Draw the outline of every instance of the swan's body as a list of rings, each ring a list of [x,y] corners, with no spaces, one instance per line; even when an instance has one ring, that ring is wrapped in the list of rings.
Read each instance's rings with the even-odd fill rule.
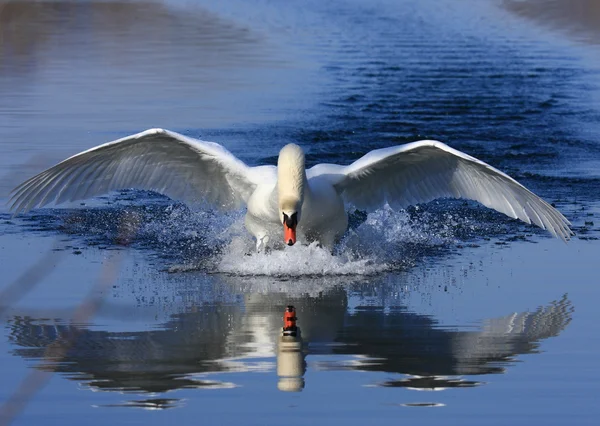
[[[284,244],[294,244],[297,237],[302,241],[317,241],[330,248],[346,230],[348,221],[344,202],[350,203],[361,209],[374,210],[386,203],[401,208],[443,197],[472,199],[511,217],[535,224],[566,241],[572,234],[568,220],[553,207],[507,175],[481,161],[436,141],[422,141],[372,151],[348,166],[320,164],[306,170],[302,149],[292,143],[281,150],[277,166],[249,167],[220,145],[194,139],[164,129],[151,129],[82,152],[29,179],[16,188],[10,201],[12,210],[16,213],[49,204],[88,198],[119,189],[132,188],[152,190],[183,201],[204,201],[222,209],[238,208],[243,204],[248,205],[245,223],[248,230],[257,239],[257,249],[261,250],[267,243],[281,241],[281,226],[284,225]]]

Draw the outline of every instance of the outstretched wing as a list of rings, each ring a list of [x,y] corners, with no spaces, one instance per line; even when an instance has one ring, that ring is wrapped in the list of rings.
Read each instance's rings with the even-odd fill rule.
[[[381,206],[387,201],[391,206],[403,208],[414,204],[427,202],[442,197],[471,199],[514,218],[518,218],[528,223],[533,223],[565,241],[573,234],[569,227],[570,223],[560,212],[512,178],[502,172],[483,162],[437,141],[425,140],[399,146],[374,150],[348,166],[341,166],[325,164],[317,165],[308,171],[308,177],[320,176],[329,180],[346,201],[362,209],[372,210]]]
[[[196,202],[208,202],[221,209],[234,208],[246,201],[256,185],[250,178],[251,169],[219,144],[197,140],[164,129],[152,129],[95,147],[71,157],[29,179],[14,189],[9,204],[15,214],[48,204],[84,199],[120,189],[133,188],[155,191],[174,199]]]

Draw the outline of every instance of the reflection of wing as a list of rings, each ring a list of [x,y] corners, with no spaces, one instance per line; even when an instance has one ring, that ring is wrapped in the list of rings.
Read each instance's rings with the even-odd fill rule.
[[[512,178],[504,173],[477,159],[437,141],[424,140],[399,146],[374,150],[348,166],[342,166],[325,164],[317,165],[308,171],[308,177],[321,176],[331,182],[347,201],[362,209],[373,210],[380,207],[387,201],[390,205],[404,208],[410,205],[427,202],[443,197],[471,199],[507,215],[538,226],[564,240],[568,240],[572,234],[569,221],[553,207]]]
[[[503,372],[503,368],[499,364],[516,355],[534,352],[539,340],[559,334],[570,321],[573,309],[569,300],[564,296],[560,301],[552,303],[548,306],[531,313],[523,313],[486,321],[482,331],[475,332],[447,330],[438,326],[432,318],[418,315],[408,312],[395,312],[387,315],[371,311],[360,311],[350,317],[338,340],[349,345],[334,349],[338,353],[367,355],[371,359],[351,367],[356,369],[393,372],[423,376],[447,376],[467,374],[486,374]]]
[[[201,308],[196,312],[173,316],[169,322],[163,324],[164,330],[129,332],[110,332],[82,329],[74,326],[43,322],[26,317],[15,317],[8,323],[11,330],[10,339],[17,347],[14,352],[26,358],[42,358],[42,369],[50,364],[53,370],[69,374],[70,378],[84,380],[92,387],[107,390],[161,392],[186,387],[226,387],[231,384],[188,378],[191,374],[223,370],[217,364],[209,362],[228,356],[225,340],[232,327],[239,322],[240,306],[222,305],[213,305],[209,308]],[[49,345],[64,339],[73,339],[73,345],[68,351],[64,359],[45,358]],[[215,310],[221,314],[215,316]]]
[[[573,308],[570,302],[566,297],[545,307],[541,307],[533,312],[516,313],[508,316],[494,319],[486,320],[482,331],[477,333],[467,333],[459,335],[453,342],[453,351],[457,354],[460,361],[457,365],[458,374],[472,374],[473,361],[498,360],[520,354],[533,352],[537,347],[537,343],[541,340],[558,335],[570,322]]]
[[[571,320],[573,308],[569,300],[565,296],[560,300],[544,307],[540,307],[534,312],[515,313],[511,315],[499,318],[487,320],[484,323],[482,335],[502,335],[508,337],[526,338],[528,340],[538,340],[556,336],[566,327]]]
[[[220,145],[190,138],[177,133],[161,129],[152,129],[98,146],[73,156],[27,180],[16,188],[10,201],[12,210],[16,213],[51,203],[80,200],[104,194],[114,190],[133,188],[155,191],[175,199],[187,201],[207,201],[220,208],[229,208],[238,206],[248,198],[255,186],[251,178],[251,169]]]

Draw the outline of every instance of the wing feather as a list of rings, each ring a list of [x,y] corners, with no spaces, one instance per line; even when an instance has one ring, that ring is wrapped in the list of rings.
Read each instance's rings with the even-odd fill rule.
[[[569,226],[570,222],[552,206],[506,174],[475,158],[451,148],[441,142],[428,140],[372,151],[348,166],[339,166],[323,164],[315,166],[307,172],[308,177],[321,177],[329,180],[346,201],[368,211],[381,207],[386,202],[392,206],[404,208],[413,204],[428,202],[438,198],[463,198],[477,201],[484,205],[507,215],[538,226],[566,241],[573,234]]]
[[[246,201],[258,183],[252,179],[251,169],[218,144],[194,139],[164,129],[152,129],[104,144],[75,155],[29,179],[14,189],[9,204],[15,214],[52,203],[58,204],[67,201],[74,201],[104,194],[113,190],[132,188],[152,190],[183,201],[208,202],[219,208],[236,208]]]

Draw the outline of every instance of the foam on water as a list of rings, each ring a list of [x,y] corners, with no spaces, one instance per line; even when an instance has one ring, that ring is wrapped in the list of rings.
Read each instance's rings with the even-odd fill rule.
[[[229,244],[216,265],[218,272],[240,275],[292,276],[315,275],[373,275],[391,268],[386,262],[379,262],[374,258],[353,256],[346,253],[334,255],[329,250],[319,247],[315,242],[307,246],[298,244],[291,247],[287,247],[283,250],[275,250],[264,253],[252,253],[254,246],[249,247],[246,241],[242,238],[236,238]]]
[[[366,216],[366,220],[349,230],[332,252],[314,243],[307,245],[296,244],[283,250],[269,250],[260,253],[256,252],[254,240],[244,231],[242,218],[228,224],[222,228],[215,226],[211,227],[216,236],[215,240],[214,254],[208,263],[204,260],[199,263],[170,267],[171,272],[179,272],[209,268],[210,272],[244,276],[274,276],[278,277],[317,276],[375,275],[386,271],[403,269],[413,264],[415,259],[424,255],[438,247],[451,245],[457,240],[451,230],[453,223],[451,214],[445,218],[451,222],[441,225],[438,219],[423,215],[416,221],[405,211],[394,211],[388,206]],[[230,240],[225,244],[217,246],[225,240]],[[432,221],[436,222],[436,226],[432,226]]]
[[[332,252],[315,244],[305,245],[299,244],[280,250],[275,249],[257,253],[254,240],[244,227],[244,212],[223,213],[203,210],[194,211],[181,204],[174,204],[162,197],[148,197],[147,193],[134,191],[122,193],[127,197],[118,202],[126,201],[131,204],[85,209],[55,210],[47,210],[43,214],[24,216],[24,222],[37,230],[52,230],[82,237],[92,245],[107,246],[120,243],[124,230],[134,247],[152,251],[167,264],[170,272],[202,271],[207,273],[243,276],[269,276],[274,277],[374,275],[388,271],[405,269],[414,265],[421,258],[435,254],[441,250],[456,247],[456,243],[506,232],[506,219],[490,210],[473,208],[469,205],[443,202],[397,211],[387,206],[367,215],[355,212],[350,214],[350,228]]]

